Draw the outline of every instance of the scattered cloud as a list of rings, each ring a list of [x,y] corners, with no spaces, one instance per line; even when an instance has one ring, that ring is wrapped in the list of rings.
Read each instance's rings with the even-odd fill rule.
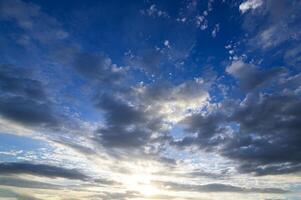
[[[0,50],[0,197],[15,199],[63,199],[70,195],[74,199],[224,199],[289,199],[299,195],[301,164],[300,145],[301,103],[300,44],[300,2],[282,0],[206,1],[191,0],[168,2],[97,2],[65,4],[16,0],[8,1],[0,0],[0,23],[1,27]]]
[[[84,180],[88,177],[75,169],[67,169],[59,167],[41,164],[21,163],[16,162],[6,163],[4,162],[0,163],[0,173],[5,175],[6,174],[30,174],[39,176],[54,177],[61,177],[63,178],[74,179]]]
[[[277,188],[263,188],[265,189],[257,188],[245,188],[236,186],[221,184],[215,183],[204,185],[197,185],[181,184],[169,182],[164,182],[166,183],[161,183],[163,187],[165,187],[172,190],[192,191],[205,192],[228,192],[247,193],[288,193],[289,191]]]
[[[263,1],[261,0],[247,0],[245,1],[239,5],[239,8],[242,13],[244,13],[249,10],[258,8],[259,7],[263,5]]]
[[[262,70],[257,66],[253,64],[248,64],[241,60],[235,60],[226,68],[226,72],[230,74],[237,79],[240,83],[241,88],[247,91],[249,91],[259,87],[266,86],[266,84],[271,84],[272,80],[275,79],[285,72],[286,71],[282,68],[277,68],[266,70],[267,71]]]
[[[27,125],[44,125],[55,126],[58,122],[53,112],[50,99],[48,98],[44,89],[41,82],[37,80],[30,78],[30,75],[27,70],[23,68],[19,68],[12,65],[2,65],[0,71],[0,75],[1,79],[0,83],[0,87],[2,94],[0,97],[0,114],[8,119]]]

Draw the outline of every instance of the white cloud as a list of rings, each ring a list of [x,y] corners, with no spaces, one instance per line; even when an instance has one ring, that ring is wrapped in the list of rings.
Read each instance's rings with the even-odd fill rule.
[[[200,79],[195,81],[188,81],[181,84],[177,86],[173,87],[167,84],[167,85],[162,84],[161,88],[155,87],[150,87],[142,85],[136,88],[137,96],[139,96],[139,101],[145,103],[149,110],[160,115],[163,115],[166,121],[173,123],[178,122],[191,112],[197,111],[208,103],[210,96],[205,85]]]
[[[158,9],[157,5],[153,4],[147,9],[143,10],[141,10],[141,14],[146,15],[153,17],[158,17],[169,18],[169,17],[168,13],[162,10]]]
[[[239,9],[242,13],[244,13],[249,10],[251,9],[255,9],[261,6],[262,6],[263,2],[262,0],[246,0],[246,1],[240,4]]]
[[[211,34],[213,38],[215,38],[217,34],[220,30],[220,25],[218,24],[216,24]]]
[[[236,77],[240,75],[241,73],[239,72],[243,71],[246,67],[248,67],[243,61],[239,60],[232,62],[232,64],[226,68],[226,72]]]
[[[165,46],[169,48],[171,47],[170,44],[169,40],[165,40],[164,42],[164,46]]]

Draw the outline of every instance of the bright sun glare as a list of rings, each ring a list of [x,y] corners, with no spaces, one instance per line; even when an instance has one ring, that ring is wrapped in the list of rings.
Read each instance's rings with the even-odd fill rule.
[[[150,175],[146,174],[135,174],[130,176],[129,176],[126,181],[126,184],[128,188],[132,190],[137,191],[143,195],[148,196],[152,196],[159,193],[159,189],[153,184],[151,180],[152,180]]]

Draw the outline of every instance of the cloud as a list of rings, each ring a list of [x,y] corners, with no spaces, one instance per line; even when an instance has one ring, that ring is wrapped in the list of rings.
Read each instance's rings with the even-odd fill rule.
[[[135,123],[140,124],[138,123],[143,123],[146,119],[145,113],[137,108],[133,107],[135,106],[130,105],[126,102],[113,96],[105,95],[100,98],[100,100],[96,106],[102,109],[106,114],[105,116],[108,123],[113,126],[116,125],[120,126]]]
[[[102,54],[96,54],[80,52],[76,54],[75,53],[74,58],[72,64],[77,71],[83,76],[88,79],[92,80],[96,80],[101,82],[104,83],[109,84],[120,81],[123,77],[123,73],[122,69],[113,64],[110,58]]]
[[[106,122],[106,126],[97,130],[100,134],[99,136],[103,145],[110,147],[138,147],[145,144],[148,140],[151,134],[149,127],[148,129],[149,119],[146,113],[143,109],[135,107],[130,105],[126,102],[113,96],[105,95],[100,98],[100,99],[96,106],[100,108],[104,111]]]
[[[262,6],[263,2],[262,0],[247,0],[245,1],[239,5],[239,10],[243,13],[244,13],[249,10],[258,8],[258,7]]]
[[[134,128],[130,130],[126,130],[125,127],[110,127],[106,128],[102,128],[98,130],[100,139],[100,142],[105,146],[110,147],[131,148],[137,148],[143,146],[141,145],[145,145],[150,137],[150,132],[146,131],[142,128]]]
[[[151,17],[155,17],[153,18],[157,17],[168,18],[170,17],[167,12],[164,11],[157,8],[157,5],[153,4],[148,8],[143,10],[141,10],[141,14],[150,16]]]
[[[220,30],[220,25],[218,24],[216,24],[213,29],[211,33],[211,34],[214,39],[217,35],[217,34]]]
[[[135,90],[139,102],[140,102],[149,109],[152,113],[156,113],[160,115],[164,116],[165,120],[172,122],[177,122],[184,118],[188,114],[201,108],[205,106],[210,98],[208,91],[210,87],[210,83],[207,83],[206,80],[200,78],[193,81],[186,81],[181,84],[177,85],[173,85],[168,82],[160,81],[154,84],[150,85],[139,85]]]
[[[300,40],[301,31],[300,30],[300,24],[297,22],[300,21],[301,16],[299,11],[301,7],[300,1],[294,1],[271,0],[263,1],[257,0],[247,1],[240,5],[240,9],[243,13],[249,9],[253,9],[256,8],[256,12],[250,12],[245,14],[245,20],[244,24],[245,28],[250,31],[249,45],[253,47],[262,49],[263,50],[271,50],[278,47],[280,48],[282,52],[293,47],[296,42]],[[285,43],[287,44],[286,48],[282,48],[280,45]],[[259,24],[254,21],[264,20],[262,24]]]
[[[157,84],[146,85],[142,84],[132,88],[124,93],[121,92],[119,95],[109,94],[102,95],[99,99],[96,100],[96,107],[100,108],[103,112],[106,124],[98,130],[99,135],[98,136],[104,145],[109,146],[130,147],[139,147],[146,144],[151,141],[157,143],[163,143],[166,141],[162,137],[166,132],[168,128],[168,123],[174,123],[180,120],[190,113],[204,106],[207,102],[209,95],[206,89],[207,86],[200,81],[202,80],[198,80],[194,81],[188,81],[177,86],[174,86],[166,82],[161,82]],[[159,138],[163,139],[165,141],[158,141]]]
[[[29,126],[36,125],[40,125],[55,126],[58,122],[54,114],[52,109],[51,102],[48,98],[44,89],[41,82],[32,78],[28,78],[32,75],[23,68],[19,68],[11,65],[1,65],[0,72],[0,90],[3,92],[0,96],[0,114],[6,118]]]
[[[176,3],[173,7],[175,11],[165,19],[152,19],[164,15],[161,5],[152,5],[144,13],[152,18],[136,14],[143,3],[107,15],[116,4],[100,5],[105,12],[100,15],[92,13],[100,7],[87,9],[90,5],[79,11],[77,5],[62,14],[54,4],[49,7],[41,8],[28,1],[13,0],[9,2],[0,0],[0,19],[5,20],[7,39],[12,29],[25,34],[24,39],[35,42],[37,51],[28,48],[30,66],[25,68],[8,65],[0,65],[0,113],[4,132],[25,134],[21,125],[11,132],[9,128],[18,123],[25,125],[46,142],[33,148],[28,143],[23,147],[17,137],[7,145],[15,143],[23,152],[19,155],[9,147],[4,146],[4,159],[16,161],[0,163],[0,182],[2,188],[10,188],[42,198],[64,198],[65,193],[77,199],[121,199],[128,198],[163,199],[190,199],[211,196],[226,198],[231,195],[247,196],[251,193],[271,193],[263,196],[281,196],[288,191],[277,187],[279,179],[252,176],[274,175],[292,173],[297,176],[301,169],[300,150],[300,76],[278,68],[261,68],[252,61],[236,60],[235,55],[241,52],[240,45],[230,38],[232,62],[226,68],[226,73],[221,69],[217,69],[217,76],[198,77],[204,71],[203,62],[211,49],[201,49],[209,45],[205,37],[216,37],[220,28],[225,26],[218,22],[213,8],[226,8],[225,13],[230,13],[228,23],[240,26],[241,20],[236,17],[265,16],[269,22],[260,21],[253,30],[244,35],[238,27],[234,38],[257,39],[254,44],[265,50],[295,39],[298,35],[297,28],[288,31],[288,35],[284,34],[291,21],[280,17],[298,16],[294,9],[278,15],[275,7],[268,7],[277,4],[270,1],[246,0],[240,5],[241,15],[237,12],[231,13],[233,4],[237,5],[242,2],[209,2],[188,1]],[[41,11],[45,11],[60,16],[70,30],[85,27],[83,32],[70,37],[63,24]],[[75,41],[77,37],[90,39],[103,28],[104,33],[100,35],[103,41],[96,41],[92,46],[83,40]],[[284,55],[286,60],[292,60],[300,55],[298,44]],[[111,58],[117,58],[117,63],[123,63],[123,51],[128,51],[130,67],[119,67]],[[157,190],[160,195],[144,196],[143,190]],[[214,65],[222,62],[216,53],[216,58],[207,62]],[[237,91],[231,76],[236,80],[243,93]],[[124,12],[127,16],[119,25],[119,14]],[[27,69],[38,69],[33,66],[44,66],[35,74]],[[290,188],[292,180],[285,180],[283,187]],[[114,37],[124,30],[128,31],[124,37]],[[218,86],[228,87],[220,96]],[[137,15],[141,17],[141,26],[134,22]],[[111,54],[97,53],[108,47]],[[47,182],[73,185],[60,187]],[[212,27],[207,33],[197,34],[208,27]],[[26,180],[27,175],[41,181]],[[23,52],[23,47],[17,46],[17,53]],[[16,50],[13,44],[6,52]],[[16,162],[25,158],[29,163]],[[100,51],[90,52],[95,46]],[[23,62],[17,56],[14,62]],[[88,176],[84,173],[94,174],[96,178]],[[15,58],[12,54],[2,58]],[[175,182],[160,182],[155,180],[166,180]],[[19,55],[27,61],[27,55]],[[34,147],[38,141],[30,141]],[[35,164],[40,160],[47,164]],[[209,183],[197,186],[197,182]],[[213,45],[220,45],[217,39]],[[252,52],[248,56],[258,56]],[[142,68],[145,74],[136,68]],[[225,80],[225,85],[218,85]],[[10,37],[15,38],[18,32]],[[104,41],[109,38],[112,42]]]
[[[214,193],[221,192],[242,193],[272,193],[279,194],[288,193],[289,191],[278,188],[248,188],[230,185],[224,184],[216,183],[201,185],[183,184],[171,182],[160,182],[157,184],[161,184],[161,187],[166,188],[170,190],[181,191],[190,191],[210,193],[210,192]]]
[[[0,114],[8,119],[27,125],[55,125],[57,122],[55,118],[52,113],[52,111],[50,107],[47,103],[42,103],[29,99],[22,97],[2,97],[0,100]]]
[[[289,66],[297,67],[301,65],[301,45],[294,45],[294,46],[286,51],[285,51],[284,55],[284,59]]]
[[[0,174],[4,175],[11,174],[29,174],[39,176],[43,176],[53,178],[59,177],[64,178],[71,179],[86,180],[88,177],[75,169],[68,169],[49,165],[41,164],[22,163],[18,162],[4,162],[0,163]]]
[[[136,198],[142,195],[139,194],[139,192],[133,191],[126,191],[124,192],[114,192],[116,193],[108,192],[104,192],[104,194],[102,195],[97,195],[89,197],[91,198],[100,198],[100,197],[104,199],[113,199],[111,200],[120,199]]]
[[[264,86],[267,86],[267,84],[271,84],[273,79],[275,80],[279,75],[283,74],[284,70],[283,68],[274,68],[267,70],[260,70],[259,67],[255,66],[254,64],[250,64],[246,63],[241,60],[235,60],[226,68],[226,72],[230,74],[238,80],[242,89],[246,91],[250,91],[256,88]]]
[[[301,110],[298,108],[301,106],[301,102],[299,97],[292,95],[265,95],[258,98],[247,98],[244,104],[240,106],[232,116],[231,119],[240,125],[240,132],[225,148],[223,154],[230,158],[239,160],[243,166],[240,171],[249,172],[253,172],[258,175],[288,173],[300,170],[300,145],[301,139],[299,135],[300,131],[300,125]]]
[[[264,94],[266,95],[250,94],[239,104],[233,104],[230,114],[224,111],[222,106],[217,108],[217,111],[212,112],[207,115],[199,114],[195,114],[188,117],[181,122],[186,126],[185,132],[197,134],[194,136],[186,136],[182,139],[170,143],[180,148],[194,145],[204,150],[216,152],[221,155],[236,161],[238,165],[238,171],[242,173],[250,173],[255,175],[286,174],[300,171],[300,145],[301,140],[300,136],[301,111],[299,108],[301,105],[300,97],[293,94],[280,94],[276,95]]]
[[[60,40],[68,37],[69,35],[62,27],[62,26],[56,19],[41,11],[40,7],[34,4],[21,1],[22,0],[13,0],[9,1],[1,0],[0,3],[0,18],[7,20],[16,22],[21,28],[25,30],[27,35],[25,36],[27,40],[33,39],[45,44],[51,44]]]
[[[46,96],[45,92],[42,85],[40,81],[29,78],[30,74],[24,69],[15,67],[12,65],[2,64],[0,67],[0,89],[4,92],[9,92],[37,99],[44,99]]]
[[[24,194],[20,194],[8,189],[1,189],[0,187],[0,197],[3,197],[7,199],[11,199],[24,200],[41,200],[41,199],[30,196]]]
[[[199,146],[199,148],[206,150],[211,150],[223,141],[224,138],[222,136],[226,130],[222,123],[224,123],[225,117],[222,113],[217,113],[213,114],[205,115],[199,114],[195,114],[187,117],[180,123],[184,125],[186,132],[196,134],[196,136],[186,136],[182,139],[171,143],[174,145],[181,148],[193,145]]]
[[[0,185],[5,186],[9,186],[25,188],[29,188],[44,189],[62,189],[62,186],[58,185],[51,184],[38,181],[33,181],[19,178],[7,177],[3,176],[5,177],[0,177]]]

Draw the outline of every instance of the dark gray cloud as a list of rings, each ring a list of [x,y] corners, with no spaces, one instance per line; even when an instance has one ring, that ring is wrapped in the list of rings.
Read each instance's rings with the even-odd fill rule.
[[[7,92],[21,95],[36,99],[40,99],[42,100],[46,98],[46,95],[42,85],[40,81],[29,78],[30,74],[24,69],[15,67],[12,65],[2,64],[0,67],[0,88],[3,92]]]
[[[60,177],[64,178],[73,179],[86,180],[88,177],[82,173],[75,169],[70,169],[59,167],[49,165],[41,164],[22,163],[18,162],[3,162],[1,163],[0,164],[0,174],[6,175],[9,174],[30,174],[40,176],[51,177],[55,178],[56,177]]]
[[[277,188],[248,188],[230,185],[225,184],[215,183],[203,185],[199,185],[183,184],[171,182],[157,182],[155,183],[161,186],[161,187],[171,189],[169,190],[182,191],[186,191],[203,192],[207,193],[208,192],[215,192],[213,193],[222,192],[243,193],[273,193],[277,194],[288,193],[289,191],[283,189]]]
[[[109,148],[116,147],[126,149],[131,147],[131,156],[148,159],[171,165],[175,164],[175,160],[166,158],[159,155],[164,150],[167,143],[171,138],[168,134],[168,122],[176,119],[181,118],[184,113],[190,109],[195,109],[198,104],[205,102],[208,95],[203,84],[196,81],[189,81],[176,86],[176,87],[166,81],[161,81],[160,83],[147,85],[141,84],[124,92],[117,91],[113,93],[103,94],[95,100],[95,106],[102,111],[105,122],[98,130],[95,137],[96,141]],[[133,156],[134,148],[141,151],[139,156],[137,153]],[[143,151],[147,149],[147,152]],[[167,119],[169,117],[172,119]]]
[[[151,134],[147,127],[147,121],[148,121],[146,113],[143,110],[130,105],[126,102],[113,96],[103,95],[100,99],[97,105],[103,112],[104,110],[104,116],[106,121],[106,125],[98,130],[101,143],[106,146],[110,147],[138,147],[145,144],[148,140]]]
[[[58,122],[56,117],[54,114],[51,101],[49,100],[43,87],[41,82],[32,78],[29,78],[33,75],[23,68],[16,67],[12,65],[1,65],[0,70],[0,90],[2,93],[0,96],[0,114],[4,117],[17,122],[22,123],[26,125],[48,125],[55,126]]]
[[[300,151],[301,138],[300,136],[301,102],[300,97],[293,94],[265,95],[254,95],[249,94],[245,100],[240,105],[236,105],[231,114],[227,115],[223,114],[222,108],[219,108],[218,114],[214,113],[207,115],[196,114],[185,119],[184,123],[187,127],[186,131],[192,133],[197,133],[197,136],[186,136],[183,140],[171,142],[172,144],[181,147],[196,145],[201,149],[218,152],[222,155],[234,160],[237,160],[239,164],[238,171],[245,173],[252,173],[256,175],[281,174],[300,171],[301,156]],[[229,132],[226,126],[232,126],[234,132]]]
[[[50,107],[47,103],[43,103],[26,98],[21,96],[16,96],[18,97],[4,97],[0,99],[0,114],[6,118],[28,125],[41,125],[45,124],[48,125],[52,124],[53,125],[57,123],[55,117],[52,113],[52,111]]]
[[[222,143],[225,141],[226,137],[224,137],[225,133],[227,130],[225,126],[227,123],[227,115],[221,111],[214,111],[205,115],[201,114],[194,114],[187,117],[179,123],[184,126],[184,131],[193,135],[189,135],[180,140],[172,141],[169,143],[179,148],[183,148],[192,146],[196,146],[203,150],[208,151],[212,151]]]
[[[148,140],[150,136],[150,133],[141,128],[134,128],[130,130],[126,130],[126,128],[124,127],[106,127],[108,128],[103,128],[99,129],[100,137],[100,142],[105,146],[110,147],[131,148],[137,148],[143,145],[145,145]]]
[[[136,124],[142,123],[146,121],[146,116],[142,109],[140,110],[132,105],[129,105],[129,103],[124,101],[124,100],[116,98],[117,97],[107,95],[103,95],[100,99],[96,106],[102,109],[105,113],[105,117],[108,124],[108,125],[112,126],[116,125],[121,126],[135,123]]]
[[[217,113],[213,114],[213,113],[207,116],[197,115],[190,116],[186,118],[182,121],[182,124],[186,126],[186,131],[189,132],[193,133],[197,133],[197,134],[196,138],[191,138],[187,137],[186,140],[182,141],[183,142],[189,143],[190,142],[199,144],[204,147],[209,148],[213,146],[215,146],[220,143],[222,139],[222,138],[218,136],[223,133],[225,130],[222,123],[223,123],[225,118],[221,113]]]
[[[124,75],[122,70],[112,63],[111,59],[103,54],[100,53],[98,54],[79,52],[74,55],[74,59],[72,63],[72,64],[77,71],[82,75],[87,78],[91,80],[95,80],[99,81],[103,83],[109,83],[109,84],[118,82],[122,79]]]
[[[225,147],[223,154],[233,159],[245,162],[240,169],[245,172],[253,172],[258,175],[287,173],[296,171],[300,171],[301,156],[300,152],[301,136],[300,138],[301,122],[301,102],[300,97],[293,95],[267,95],[257,98],[247,98],[244,104],[239,107],[236,112],[232,115],[231,119],[240,125],[240,131]]]
[[[266,86],[272,83],[272,80],[275,80],[280,75],[286,71],[282,68],[277,68],[266,70],[261,70],[256,66],[253,64],[249,64],[244,62],[240,60],[236,61],[233,61],[226,69],[226,71],[238,80],[239,82],[240,87],[245,91],[250,91],[257,88]]]
[[[198,169],[200,170],[195,170],[191,172],[187,173],[185,173],[185,176],[190,177],[204,177],[208,178],[221,180],[224,179],[228,178],[229,176],[228,170],[221,170],[221,171],[217,173],[213,172],[209,172],[205,171]]]

